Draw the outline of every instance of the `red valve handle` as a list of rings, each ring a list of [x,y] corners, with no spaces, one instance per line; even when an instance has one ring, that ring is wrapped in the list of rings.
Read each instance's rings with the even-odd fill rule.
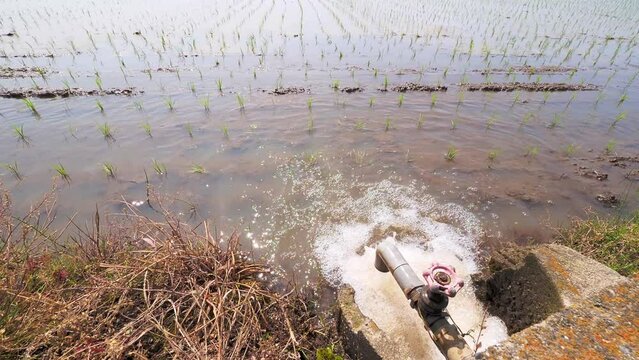
[[[429,269],[425,270],[422,274],[426,282],[430,292],[442,294],[452,298],[464,285],[464,280],[457,275],[454,267],[449,265],[445,265],[438,263],[433,263]]]

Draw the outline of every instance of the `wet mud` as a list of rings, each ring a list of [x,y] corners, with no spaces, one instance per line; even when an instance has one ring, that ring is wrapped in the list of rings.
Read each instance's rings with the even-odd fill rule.
[[[535,75],[539,75],[569,73],[575,72],[579,69],[572,67],[550,66],[542,66],[538,67],[527,65],[521,66],[514,66],[507,68],[494,68],[482,70],[478,70],[482,75],[491,74],[509,74],[514,73]]]
[[[104,96],[108,95],[119,96],[134,96],[144,92],[135,88],[118,88],[99,90],[84,90],[79,88],[59,89],[29,89],[19,88],[21,89],[5,90],[0,90],[0,98],[11,98],[15,99],[36,98],[64,98],[78,96]]]
[[[464,84],[460,84],[460,86],[463,90],[470,91],[499,92],[525,91],[536,92],[553,92],[576,91],[595,91],[599,89],[597,85],[588,84],[551,83],[530,83],[515,82],[511,83],[486,83]]]
[[[397,92],[444,92],[448,90],[448,87],[444,85],[426,85],[408,82],[410,83],[407,83],[391,87],[390,90]],[[378,89],[381,91],[386,91],[383,89]]]
[[[281,87],[273,90],[262,90],[262,91],[272,95],[284,95],[297,94],[310,93],[310,90],[302,87]]]
[[[47,74],[52,72],[52,71],[39,67],[14,67],[16,68],[8,67],[0,67],[0,78],[23,78],[30,77],[43,76]]]

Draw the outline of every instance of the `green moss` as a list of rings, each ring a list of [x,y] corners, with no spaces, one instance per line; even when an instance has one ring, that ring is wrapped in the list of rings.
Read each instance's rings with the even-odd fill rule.
[[[332,345],[326,347],[317,349],[316,354],[316,359],[319,360],[343,360],[343,357],[334,353],[334,348]]]

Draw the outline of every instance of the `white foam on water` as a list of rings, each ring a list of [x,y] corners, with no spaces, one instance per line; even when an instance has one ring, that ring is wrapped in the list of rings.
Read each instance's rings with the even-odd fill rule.
[[[433,262],[437,262],[453,265],[467,284],[471,284],[470,274],[477,271],[476,246],[481,230],[479,223],[473,215],[458,206],[450,204],[440,205],[431,198],[419,193],[412,187],[400,186],[384,181],[368,189],[362,197],[351,201],[335,211],[338,218],[344,219],[342,223],[338,221],[320,228],[314,246],[314,251],[324,276],[335,285],[348,284],[355,289],[355,300],[364,315],[376,322],[379,327],[402,346],[402,357],[409,359],[443,358],[430,338],[417,314],[409,305],[401,290],[389,273],[381,273],[374,268],[375,244],[370,244],[373,234],[392,226],[402,231],[401,240],[393,240],[413,269],[419,274]],[[451,300],[448,308],[452,318],[464,332],[473,329],[472,335],[477,336],[483,320],[484,327],[478,340],[482,344],[480,350],[504,340],[507,336],[506,327],[498,317],[484,317],[485,310],[474,294],[472,287],[468,285]],[[474,340],[467,336],[466,339],[474,349]]]

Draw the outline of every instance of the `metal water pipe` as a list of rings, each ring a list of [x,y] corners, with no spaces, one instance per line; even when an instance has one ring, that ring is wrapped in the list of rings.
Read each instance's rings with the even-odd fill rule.
[[[412,308],[416,310],[423,321],[426,329],[442,354],[449,360],[467,360],[474,359],[474,353],[464,339],[461,332],[452,320],[446,309],[450,298],[454,297],[464,284],[462,279],[457,276],[453,267],[435,263],[422,274],[426,284],[420,279],[407,262],[399,250],[391,241],[387,240],[379,244],[376,249],[375,268],[382,272],[390,272],[409,301]]]

